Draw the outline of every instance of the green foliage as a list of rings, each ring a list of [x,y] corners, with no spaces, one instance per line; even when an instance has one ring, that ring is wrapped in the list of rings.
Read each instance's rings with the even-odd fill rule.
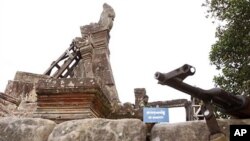
[[[218,40],[212,46],[209,56],[211,64],[215,65],[217,69],[221,72],[219,75],[214,77],[214,81],[216,85],[227,91],[231,93],[250,96],[250,0],[206,0],[206,3],[202,5],[205,6],[209,9],[207,10],[208,16],[206,17],[211,17],[215,19],[219,24],[216,31],[216,36]]]

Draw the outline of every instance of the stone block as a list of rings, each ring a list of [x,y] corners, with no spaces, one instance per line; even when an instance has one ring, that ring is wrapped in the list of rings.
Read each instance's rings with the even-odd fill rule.
[[[89,119],[77,120],[67,121],[57,125],[54,129],[52,133],[50,135],[48,141],[59,141],[57,140],[64,141],[146,141],[146,131],[145,124],[139,120],[137,119],[130,119],[112,120],[96,118],[92,118],[94,119]]]
[[[27,82],[36,83],[40,80],[42,79],[42,80],[50,78],[50,76],[46,75],[37,74],[25,72],[17,71],[15,75],[14,80],[18,81],[22,81]]]
[[[31,102],[35,102],[36,100],[36,95],[34,87],[36,83],[40,80],[45,80],[51,77],[48,77],[50,76],[25,72],[17,71],[15,75],[15,77],[13,81],[8,81],[8,83],[5,90],[5,94],[6,94],[18,99]]]
[[[36,83],[40,80],[45,80],[50,78],[50,76],[37,74],[32,73],[24,72],[17,71],[15,76],[14,80],[8,81],[8,83],[5,90],[5,94],[8,96],[15,98],[18,102],[18,104],[14,105],[10,103],[12,101],[4,101],[0,99],[0,103],[2,103],[9,112],[9,114],[16,116],[23,117],[32,117],[33,115],[33,113],[36,109],[37,93],[36,95],[35,87]]]
[[[6,87],[5,92],[6,94],[18,99],[21,100],[27,99],[29,97],[30,93],[32,90],[34,86],[33,83],[29,82],[19,81],[16,80],[12,81],[8,81],[8,83]]]
[[[192,121],[180,123],[162,124],[155,124],[151,131],[151,141],[209,141],[209,138],[210,134],[205,121],[204,120],[200,121]],[[234,125],[239,124],[239,125],[244,124],[250,125],[250,119],[246,119],[242,120],[238,119],[233,119],[229,120],[218,120],[218,123],[222,132],[226,134],[227,138],[229,138],[229,136],[230,128],[229,130],[230,125]]]
[[[44,118],[53,120],[58,123],[69,120],[91,118],[106,118],[110,115],[112,110],[111,103],[107,96],[107,90],[98,82],[94,79],[90,78],[64,78],[60,79],[49,79],[45,81],[39,81],[36,89],[37,93],[37,109],[35,113],[34,112],[34,117]]]
[[[52,131],[53,129],[56,125],[56,123],[52,121],[44,119],[26,118],[16,118],[6,117],[4,118],[0,118],[0,141],[47,141],[49,135]]]

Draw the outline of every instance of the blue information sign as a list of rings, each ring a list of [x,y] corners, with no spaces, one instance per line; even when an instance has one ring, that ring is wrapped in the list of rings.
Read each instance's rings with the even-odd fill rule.
[[[165,122],[169,122],[169,115],[168,108],[143,108],[143,121],[146,123],[152,123]]]

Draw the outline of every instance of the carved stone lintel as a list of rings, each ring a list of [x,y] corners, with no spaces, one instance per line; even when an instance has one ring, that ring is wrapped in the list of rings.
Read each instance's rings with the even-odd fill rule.
[[[92,59],[93,49],[92,45],[86,45],[88,46],[84,46],[80,48],[80,51],[82,59],[85,60]]]
[[[95,53],[96,52],[97,53],[102,52],[100,53],[107,52],[109,54],[108,44],[109,42],[110,37],[109,32],[108,30],[101,30],[88,32],[84,31],[81,27],[82,37],[82,38],[83,39],[79,40],[82,45],[83,46],[87,46],[85,45],[91,44],[94,46],[92,47],[96,49]]]
[[[101,51],[101,53],[105,53],[103,52],[104,50],[106,54],[106,51],[108,51],[107,53],[109,54],[109,48],[108,46],[110,37],[109,35],[109,31],[105,30],[101,30],[103,31],[99,31],[92,34],[92,39],[94,48],[97,50]],[[96,53],[98,53],[97,51]]]

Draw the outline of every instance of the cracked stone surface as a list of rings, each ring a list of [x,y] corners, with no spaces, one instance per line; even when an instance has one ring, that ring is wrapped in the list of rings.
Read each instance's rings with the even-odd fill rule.
[[[50,120],[33,118],[25,118],[7,117],[3,117],[5,118],[0,118],[0,141],[47,141],[49,135],[52,131],[53,129],[56,125],[56,123]]]
[[[139,120],[135,119],[128,119],[114,120],[95,118],[93,119],[73,120],[64,122],[56,126],[53,131],[50,135],[48,141],[81,141],[145,141],[146,139],[146,128],[144,123]]]

